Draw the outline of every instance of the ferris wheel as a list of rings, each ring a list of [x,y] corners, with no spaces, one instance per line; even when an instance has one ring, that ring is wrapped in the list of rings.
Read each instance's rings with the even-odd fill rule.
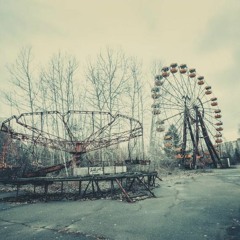
[[[158,133],[157,137],[162,140],[159,147],[168,155],[178,160],[180,164],[187,165],[194,169],[199,163],[200,165],[213,164],[216,168],[218,164],[222,165],[219,156],[222,139],[223,124],[221,120],[222,116],[218,104],[218,100],[213,93],[212,88],[205,80],[203,76],[198,75],[195,68],[188,68],[186,64],[180,64],[174,63],[169,66],[163,67],[160,75],[155,76],[155,81],[154,86],[151,91],[153,100],[152,109],[155,127],[154,130]]]

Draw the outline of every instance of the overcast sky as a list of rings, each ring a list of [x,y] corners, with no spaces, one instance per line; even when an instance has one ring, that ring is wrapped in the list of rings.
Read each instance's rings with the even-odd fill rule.
[[[167,66],[173,62],[182,63],[187,63],[189,67],[195,67],[200,75],[204,75],[208,82],[213,88],[214,93],[219,99],[219,104],[223,114],[224,134],[228,140],[233,140],[239,137],[237,132],[240,121],[240,109],[238,105],[240,101],[240,89],[238,68],[240,61],[240,0],[117,0],[0,0],[0,81],[3,90],[7,85],[8,77],[6,65],[14,61],[20,49],[25,46],[32,46],[35,58],[43,62],[48,60],[52,55],[60,50],[75,55],[80,62],[85,60],[88,56],[93,56],[106,46],[114,48],[122,48],[127,54],[135,56],[147,64],[156,59],[161,59]],[[5,105],[0,104],[0,116],[5,116],[8,112]]]

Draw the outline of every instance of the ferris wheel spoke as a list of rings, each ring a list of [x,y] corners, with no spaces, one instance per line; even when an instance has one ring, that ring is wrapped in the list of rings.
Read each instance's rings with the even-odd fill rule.
[[[216,118],[207,112],[205,112],[205,114],[213,119],[214,119]]]
[[[179,107],[173,104],[171,104],[163,103],[161,107],[159,108],[162,109],[169,110],[173,110],[182,111],[183,110],[182,107]]]
[[[190,78],[188,75],[187,80],[188,78],[188,84],[190,89],[191,99],[193,99],[193,94],[192,83]]]
[[[168,117],[162,120],[165,121],[170,120],[171,119],[184,113],[185,112],[181,112],[179,113],[178,113],[172,116]]]
[[[203,106],[205,102],[203,100],[204,94],[203,96],[199,96],[195,97],[195,99],[193,103],[194,105],[203,107]],[[204,90],[203,88],[201,92],[205,91]]]
[[[173,75],[174,83],[175,81],[178,90],[181,95],[181,96],[186,95],[185,89],[183,87],[180,82],[180,80],[179,82],[175,75]]]
[[[206,112],[210,114],[210,113],[214,114],[214,112],[215,114],[214,109],[208,109],[210,110],[204,109],[204,112]]]
[[[208,107],[208,109],[206,106],[205,110],[210,111],[208,110],[213,110],[214,111],[218,109],[216,107],[216,109]]]
[[[204,121],[208,122],[208,124],[210,124],[215,129],[215,127],[213,121],[215,121],[216,119],[212,118],[211,116],[209,116],[210,117],[210,119],[207,118],[204,118]],[[211,120],[210,120],[211,119]]]
[[[212,121],[206,120],[206,122],[208,122],[207,126],[206,127],[208,131],[214,140],[215,136],[215,135],[217,131],[215,127],[211,122]],[[209,127],[212,126],[212,128]],[[213,133],[214,130],[215,133]]]
[[[206,96],[205,91],[206,89],[204,87],[199,95],[200,100],[201,99],[205,96]]]
[[[162,85],[163,90],[174,98],[174,99],[178,99],[178,101],[176,102],[180,103],[182,100],[182,99],[177,96],[174,95],[163,86]],[[179,101],[180,101],[180,102],[179,102]]]
[[[176,107],[177,106],[181,108],[182,108],[182,106],[181,104],[180,106],[178,101],[177,103],[171,100],[170,101],[171,97],[170,99],[163,97],[161,98],[165,100],[166,100],[168,103],[165,103],[163,100],[162,104],[163,106],[163,104],[175,106]],[[173,103],[172,104],[168,104],[170,103],[168,102]]]
[[[172,106],[166,107],[165,106],[159,109],[166,110],[171,110],[182,111],[182,109],[178,108],[170,107]]]
[[[180,83],[182,82],[178,80],[174,74],[173,77],[173,78],[176,85],[179,93],[180,93],[181,97],[185,95],[186,95],[186,91],[185,87]]]
[[[197,98],[201,99],[200,95],[204,92],[205,88],[204,89],[203,85],[198,85],[200,86],[198,90],[198,95],[197,93],[196,100]]]
[[[160,95],[161,99],[165,100],[172,103],[176,106],[182,107],[182,105],[179,105],[179,101],[177,100],[175,100],[177,99],[172,97],[172,96],[168,98],[161,95],[161,97]]]
[[[180,77],[183,83],[183,89],[184,87],[187,91],[186,93],[185,91],[185,96],[188,96],[190,92],[189,86],[188,85],[190,84],[187,84],[183,75],[181,73]]]
[[[175,122],[175,126],[177,130],[181,130],[182,128],[182,121],[184,116],[182,115],[180,115],[180,118],[176,121]],[[179,125],[179,126],[178,127],[178,125]]]
[[[169,127],[174,124],[174,125],[176,129],[176,133],[179,137],[182,135],[180,135],[182,131],[182,123],[181,125],[183,118],[184,117],[180,115],[180,117],[176,119],[173,120],[173,122],[170,122],[167,120],[169,123]],[[180,141],[181,141],[180,137],[179,140]]]
[[[180,100],[181,100],[181,95],[178,94],[180,94],[178,89],[176,89],[176,88],[166,77],[166,80],[172,88],[174,91],[176,95],[176,97],[177,95]]]
[[[212,101],[211,99],[207,99],[206,101],[201,104],[205,104]]]
[[[181,116],[172,122],[169,122],[167,119],[169,127],[174,124],[174,125],[178,133],[181,128],[181,123],[182,117]]]
[[[197,80],[195,78],[194,80],[194,84],[193,89],[196,89]],[[194,99],[197,99],[196,95],[196,91],[194,91]]]
[[[181,100],[181,98],[182,94],[180,89],[179,88],[177,84],[174,86],[167,78],[167,80],[176,94],[177,95],[178,95]]]
[[[204,120],[206,121],[211,125],[214,130],[215,128],[215,126],[210,120],[206,119]]]
[[[179,116],[179,118],[174,118],[173,120],[176,128],[177,126],[177,124],[182,122],[179,121],[183,118],[183,113],[182,115],[183,112],[177,115],[176,113],[175,116]]]
[[[207,124],[206,128],[208,132],[208,135],[209,133],[212,137],[213,139],[214,137],[214,135],[208,125]]]

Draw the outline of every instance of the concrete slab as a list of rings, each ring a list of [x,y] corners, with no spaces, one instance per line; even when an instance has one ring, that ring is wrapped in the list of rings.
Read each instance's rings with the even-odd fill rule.
[[[199,174],[182,177],[170,178],[160,183],[161,187],[153,190],[157,198],[148,199],[131,204],[119,201],[110,200],[82,201],[76,201],[40,202],[33,204],[20,204],[0,203],[0,236],[4,239],[55,239],[59,238],[70,239],[75,239],[77,235],[79,239],[83,239],[150,240],[154,239],[175,240],[201,240],[206,239],[210,240],[215,239],[222,240],[229,239],[240,240],[240,231],[238,231],[238,223],[240,220],[239,210],[240,206],[240,193],[239,189],[240,175],[240,169],[231,169],[227,170],[216,170],[211,174]]]

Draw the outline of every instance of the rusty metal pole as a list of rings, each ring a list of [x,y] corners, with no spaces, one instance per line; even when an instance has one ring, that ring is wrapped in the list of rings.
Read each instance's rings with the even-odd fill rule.
[[[63,194],[63,180],[61,183],[61,194]]]
[[[113,180],[111,180],[111,197],[113,197],[113,193],[114,187]]]
[[[16,197],[20,196],[19,195],[19,192],[20,186],[21,185],[17,184],[17,188]]]
[[[132,204],[133,201],[129,196],[125,189],[123,188],[119,180],[116,178],[115,180],[123,193],[126,197],[128,202],[131,202]]]
[[[45,201],[47,201],[47,198],[48,194],[47,196],[48,192],[48,183],[45,183],[44,187],[45,193]]]
[[[81,193],[82,185],[82,181],[79,181],[79,195],[81,198]]]

